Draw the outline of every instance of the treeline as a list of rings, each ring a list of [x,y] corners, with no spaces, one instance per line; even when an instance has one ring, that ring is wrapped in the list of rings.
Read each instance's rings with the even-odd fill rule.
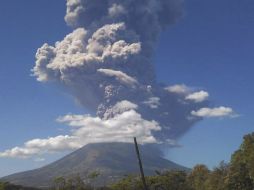
[[[0,190],[39,190],[39,189],[28,187],[23,187],[18,185],[14,185],[7,182],[0,182]]]
[[[229,163],[221,162],[218,167],[214,168],[213,170],[209,170],[205,165],[198,165],[193,168],[191,172],[179,171],[173,171],[161,172],[157,171],[155,176],[151,176],[145,177],[150,190],[254,190],[254,133],[244,136],[243,142],[239,149],[233,154]],[[139,176],[129,176],[114,184],[109,187],[100,188],[98,189],[105,190],[144,190],[142,183]],[[85,190],[91,190],[95,188],[83,184],[82,180],[78,180],[72,184],[61,177],[54,189],[63,190],[70,190],[74,189]],[[96,178],[99,174],[95,174],[92,178]],[[76,183],[77,186],[72,185]]]

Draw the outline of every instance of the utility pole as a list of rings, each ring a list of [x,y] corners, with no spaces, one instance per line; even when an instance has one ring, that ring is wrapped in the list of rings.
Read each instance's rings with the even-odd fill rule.
[[[134,137],[134,140],[136,152],[138,159],[139,166],[141,175],[142,183],[143,181],[144,190],[149,190],[147,185],[146,182],[144,173],[141,159],[139,150],[136,137]]]

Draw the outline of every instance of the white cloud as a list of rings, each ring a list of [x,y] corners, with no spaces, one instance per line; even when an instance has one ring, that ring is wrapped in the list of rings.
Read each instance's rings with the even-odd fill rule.
[[[135,136],[140,139],[140,142],[145,143],[155,143],[156,141],[152,134],[152,131],[156,131],[161,130],[157,122],[144,120],[135,110],[130,110],[117,115],[115,117],[104,120],[98,117],[92,117],[88,115],[68,115],[58,119],[58,121],[65,123],[77,129],[73,133],[74,136],[81,137],[81,139],[85,139],[86,143],[97,142],[132,142],[132,138]]]
[[[67,115],[63,117],[58,118],[58,122],[64,123],[72,127],[71,134],[69,135],[52,137],[44,139],[34,139],[26,142],[23,147],[16,147],[12,149],[0,152],[0,157],[14,157],[25,158],[40,154],[59,152],[59,151],[74,150],[79,148],[85,145],[90,143],[113,142],[132,142],[134,137],[138,138],[140,143],[146,144],[147,143],[157,143],[157,141],[153,135],[152,136],[152,131],[157,131],[162,130],[156,121],[148,121],[144,119],[134,110],[129,110],[115,116],[115,117],[104,120],[98,117],[92,117],[88,115]]]
[[[104,113],[104,117],[105,119],[110,118],[118,114],[121,114],[127,111],[131,110],[135,110],[139,107],[137,105],[133,103],[126,100],[122,100],[124,101],[119,102],[111,108],[108,108],[106,112]]]
[[[0,157],[11,157],[16,158],[14,157],[25,158],[30,157],[34,155],[36,155],[53,152],[68,150],[80,148],[80,145],[76,142],[77,138],[73,136],[67,136],[69,135],[64,136],[60,135],[59,136],[47,138],[48,139],[35,139],[25,142],[24,146],[22,147],[15,147],[13,148],[0,153]]]
[[[124,100],[122,101],[117,103],[113,108],[114,110],[118,110],[119,112],[123,112],[123,110],[126,111],[131,109],[135,109],[134,110],[138,108],[139,107],[135,104],[126,100]]]
[[[160,103],[160,98],[158,97],[152,97],[150,98],[142,103],[144,103],[144,104],[149,106],[150,108],[155,109],[159,107]]]
[[[121,5],[117,4],[113,4],[112,7],[109,8],[108,11],[110,17],[114,17],[119,15],[126,14],[127,12],[125,8]]]
[[[203,91],[196,92],[188,95],[188,97],[187,95],[185,99],[188,100],[190,100],[196,102],[202,102],[208,99],[209,95],[209,93],[205,91],[201,90]]]
[[[190,92],[191,90],[189,87],[183,84],[177,84],[175,85],[166,87],[165,90],[166,90],[173,93],[180,94],[186,94]]]
[[[104,75],[112,77],[115,77],[119,82],[124,84],[133,86],[134,85],[138,83],[137,80],[132,77],[131,77],[125,73],[121,71],[118,71],[110,69],[98,69],[97,71],[104,74]]]
[[[234,112],[232,108],[226,107],[220,106],[222,107],[212,108],[202,108],[197,111],[193,111],[190,113],[194,116],[201,117],[205,117],[209,118],[214,117],[224,117],[228,116],[233,117],[235,116]]]

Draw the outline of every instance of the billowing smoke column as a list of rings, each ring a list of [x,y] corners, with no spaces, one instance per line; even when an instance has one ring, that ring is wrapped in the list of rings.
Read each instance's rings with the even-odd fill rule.
[[[18,157],[25,158],[53,152],[77,149],[89,143],[108,142],[132,142],[134,135],[138,138],[140,143],[145,144],[152,143],[176,146],[175,140],[189,130],[193,124],[205,117],[213,117],[236,116],[230,107],[222,107],[208,108],[208,99],[209,95],[205,90],[197,91],[184,85],[165,86],[157,82],[153,66],[151,62],[156,41],[161,31],[171,24],[175,23],[182,15],[182,0],[67,0],[67,13],[65,17],[66,23],[75,29],[61,41],[52,46],[45,44],[36,52],[36,64],[32,71],[37,80],[43,82],[53,82],[65,87],[81,104],[92,112],[97,114],[96,116],[84,115],[68,115],[58,118],[57,121],[68,125],[72,128],[69,135],[62,135],[39,139],[33,139],[25,142],[23,146],[10,149],[0,152],[0,157]]]
[[[81,104],[92,112],[97,114],[96,116],[84,115],[68,115],[58,118],[57,121],[68,125],[72,128],[69,135],[62,135],[40,139],[33,139],[25,142],[23,146],[10,149],[0,152],[0,157],[18,157],[27,158],[35,155],[39,156],[44,153],[77,149],[89,143],[108,142],[132,142],[135,135],[142,144],[152,143],[176,146],[175,140],[189,130],[193,124],[205,117],[213,117],[236,116],[230,107],[222,107],[208,108],[208,99],[209,95],[205,90],[197,91],[184,85],[165,86],[157,82],[153,66],[151,62],[156,41],[161,31],[171,24],[175,23],[182,15],[182,0],[67,0],[67,13],[65,17],[66,23],[75,29],[61,41],[52,46],[45,44],[36,52],[36,64],[32,71],[37,80],[43,82],[53,82],[65,87]]]
[[[36,65],[33,70],[34,74],[40,82],[52,81],[65,86],[76,98],[82,105],[94,112],[103,120],[113,118],[118,114],[122,113],[123,109],[115,109],[116,105],[124,101],[130,103],[137,105],[136,111],[145,119],[151,121],[156,121],[160,126],[161,130],[154,130],[153,135],[161,142],[166,142],[170,139],[174,139],[178,137],[188,130],[199,118],[190,116],[191,111],[196,110],[208,103],[205,101],[196,102],[186,99],[187,90],[179,93],[172,90],[156,82],[155,72],[151,63],[152,58],[156,41],[161,31],[171,24],[176,22],[182,15],[182,4],[181,0],[67,0],[67,12],[65,19],[68,25],[74,28],[74,31],[66,36],[63,41],[55,43],[55,47],[45,44],[37,51],[36,58]],[[128,106],[123,110],[128,111]]]

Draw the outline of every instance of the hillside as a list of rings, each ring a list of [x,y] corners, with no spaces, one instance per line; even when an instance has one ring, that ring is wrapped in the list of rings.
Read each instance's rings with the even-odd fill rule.
[[[89,144],[78,150],[53,163],[41,168],[11,175],[0,179],[3,181],[8,181],[14,184],[37,187],[47,187],[52,184],[55,177],[63,176],[66,177],[74,176],[79,174],[83,180],[88,180],[87,176],[96,170],[100,175],[95,182],[100,185],[108,184],[118,180],[129,174],[138,174],[139,172],[134,146],[133,144],[119,143],[99,143],[97,144]],[[182,170],[186,170],[186,168],[163,158],[161,152],[149,146],[140,146],[145,172],[146,175],[153,175],[156,170],[177,169]]]

